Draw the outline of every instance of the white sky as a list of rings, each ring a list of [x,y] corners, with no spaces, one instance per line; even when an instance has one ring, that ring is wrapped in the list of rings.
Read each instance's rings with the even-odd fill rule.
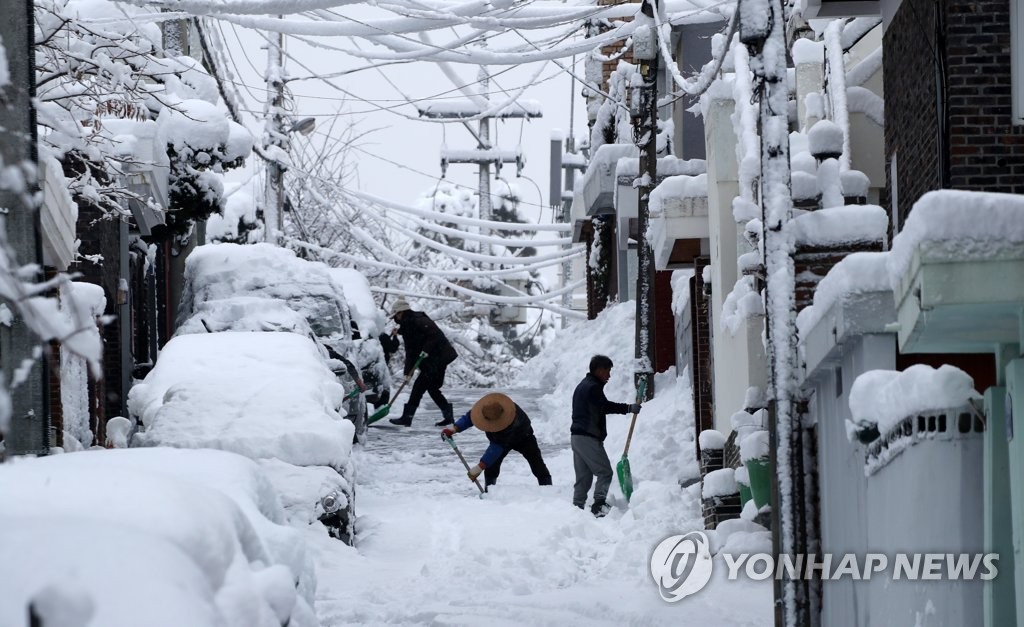
[[[375,129],[352,155],[358,160],[359,188],[392,200],[409,204],[436,184],[440,173],[440,149],[445,140],[450,150],[475,148],[475,140],[461,123],[443,124],[413,120],[378,109],[384,106],[407,116],[417,116],[417,111],[389,81],[411,98],[463,98],[435,64],[419,62],[367,70],[334,79],[335,84],[370,103],[346,96],[322,81],[306,80],[289,83],[295,98],[295,118],[316,117],[319,124],[315,133],[326,133],[331,119],[339,109],[346,113],[336,128],[351,120],[362,130]],[[574,126],[578,139],[586,134],[586,116],[580,86],[553,63],[546,64],[538,84],[526,90],[522,97],[540,101],[545,117],[529,121],[513,120],[492,123],[492,140],[497,135],[497,146],[511,151],[521,144],[528,161],[522,176],[532,179],[536,186],[527,180],[516,180],[515,164],[507,164],[500,173],[521,191],[521,213],[531,221],[552,219],[548,204],[549,141],[554,128],[567,135],[570,125],[570,89],[576,101]],[[230,25],[221,24],[226,46],[237,67],[239,81],[253,87],[251,95],[240,87],[252,111],[261,112],[262,102],[254,105],[254,97],[263,99],[262,76],[267,60],[260,34],[239,28],[237,39]],[[286,50],[320,76],[367,64],[337,51],[314,48],[294,38],[286,38]],[[538,71],[536,63],[512,68],[493,66],[492,74],[502,72],[491,83],[511,91],[523,85]],[[447,179],[477,189],[477,166],[461,164],[449,167]],[[478,66],[460,65],[454,68],[467,82],[476,80]],[[286,61],[287,71],[292,77],[311,74],[296,62]],[[577,57],[575,74],[582,77],[583,57]],[[337,45],[352,45],[349,40],[338,38]],[[570,59],[560,63],[568,68]],[[494,99],[506,97],[498,92]]]

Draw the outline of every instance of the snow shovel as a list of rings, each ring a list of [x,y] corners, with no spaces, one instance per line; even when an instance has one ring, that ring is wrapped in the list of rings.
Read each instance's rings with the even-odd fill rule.
[[[456,453],[463,464],[468,474],[470,470],[469,466],[461,452],[457,446],[453,438],[446,437],[442,436],[445,441],[449,444]],[[483,498],[485,490],[481,485],[477,477],[474,482],[480,491],[480,498]]]
[[[378,409],[371,415],[367,421],[367,425],[372,424],[386,417],[389,413],[394,401],[409,382],[414,375],[420,364],[429,355],[425,352],[421,352],[417,358],[413,368],[409,374],[405,377],[401,385],[392,397],[392,400],[385,405]]]
[[[628,457],[628,451],[636,422],[638,412],[633,413],[625,445],[623,454],[616,467],[617,475],[620,487],[623,494],[628,502],[633,491],[633,484]],[[643,401],[646,387],[646,378],[641,380],[637,395],[637,405]]]

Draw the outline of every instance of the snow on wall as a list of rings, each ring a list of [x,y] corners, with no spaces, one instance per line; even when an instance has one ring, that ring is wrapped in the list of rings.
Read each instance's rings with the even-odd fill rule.
[[[733,468],[725,468],[711,471],[703,478],[702,497],[706,499],[717,497],[729,496],[738,493],[738,487],[735,478],[735,474]]]
[[[720,450],[724,448],[726,441],[726,436],[716,430],[709,429],[701,431],[698,437],[698,440],[701,450]]]
[[[693,269],[684,269],[682,270],[674,270],[671,277],[672,297],[672,311],[675,317],[684,316],[689,307],[690,299],[690,280],[694,275]]]
[[[844,302],[862,294],[891,290],[889,278],[886,268],[888,253],[858,252],[847,256],[834,266],[829,272],[816,286],[812,305],[803,309],[797,316],[797,325],[800,335],[804,338],[835,302]]]
[[[985,260],[1024,257],[1024,195],[954,190],[940,190],[926,193],[916,202],[904,227],[894,239],[887,266],[894,287],[907,270],[915,252],[919,250],[923,258],[941,260]]]
[[[968,374],[956,367],[946,364],[936,369],[924,364],[916,364],[901,372],[886,370],[872,370],[859,375],[850,389],[849,404],[854,425],[859,428],[875,424],[881,434],[887,433],[904,418],[932,411],[964,407],[970,400],[980,400],[981,396],[974,388],[974,381]]]
[[[750,276],[745,276],[736,281],[733,289],[726,298],[722,306],[722,313],[721,328],[728,331],[731,335],[735,335],[740,329],[745,320],[752,317],[763,316],[765,312],[762,294],[754,290],[754,279]]]
[[[826,246],[857,242],[878,242],[884,239],[888,225],[888,217],[883,208],[872,205],[851,205],[849,206],[828,208],[802,214],[793,219],[793,226],[797,244],[807,246]]]

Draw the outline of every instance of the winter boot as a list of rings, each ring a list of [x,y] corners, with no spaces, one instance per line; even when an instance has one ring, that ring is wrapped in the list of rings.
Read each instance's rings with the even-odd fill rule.
[[[394,418],[389,420],[390,423],[395,425],[400,426],[410,427],[412,422],[413,417],[413,413],[409,411],[408,405],[403,410],[402,416],[398,418]]]
[[[446,407],[442,408],[442,420],[435,423],[435,427],[441,427],[454,424],[453,411],[453,407],[451,403],[448,403]]]
[[[591,509],[592,514],[597,518],[601,518],[606,516],[610,512],[611,508],[605,501],[595,501],[592,506]]]

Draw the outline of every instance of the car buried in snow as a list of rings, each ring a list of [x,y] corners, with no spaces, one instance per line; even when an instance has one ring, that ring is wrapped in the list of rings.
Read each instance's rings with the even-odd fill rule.
[[[177,334],[229,331],[287,331],[313,338],[346,387],[346,414],[355,426],[355,438],[365,438],[368,402],[381,406],[389,400],[391,384],[383,350],[377,337],[384,318],[374,307],[365,278],[354,271],[331,269],[324,264],[299,258],[293,251],[268,244],[243,245],[214,244],[197,247],[186,261],[185,282],[177,315],[178,325]],[[363,395],[353,392],[361,381],[367,389]]]
[[[343,417],[344,388],[322,358],[314,340],[296,333],[225,331],[216,333],[177,335],[165,345],[153,369],[129,391],[128,408],[137,428],[131,439],[131,447],[157,446],[194,449],[215,449],[236,453],[257,461],[274,484],[291,521],[304,524],[323,523],[331,535],[352,544],[354,533],[354,471],[351,456],[355,426]]]

